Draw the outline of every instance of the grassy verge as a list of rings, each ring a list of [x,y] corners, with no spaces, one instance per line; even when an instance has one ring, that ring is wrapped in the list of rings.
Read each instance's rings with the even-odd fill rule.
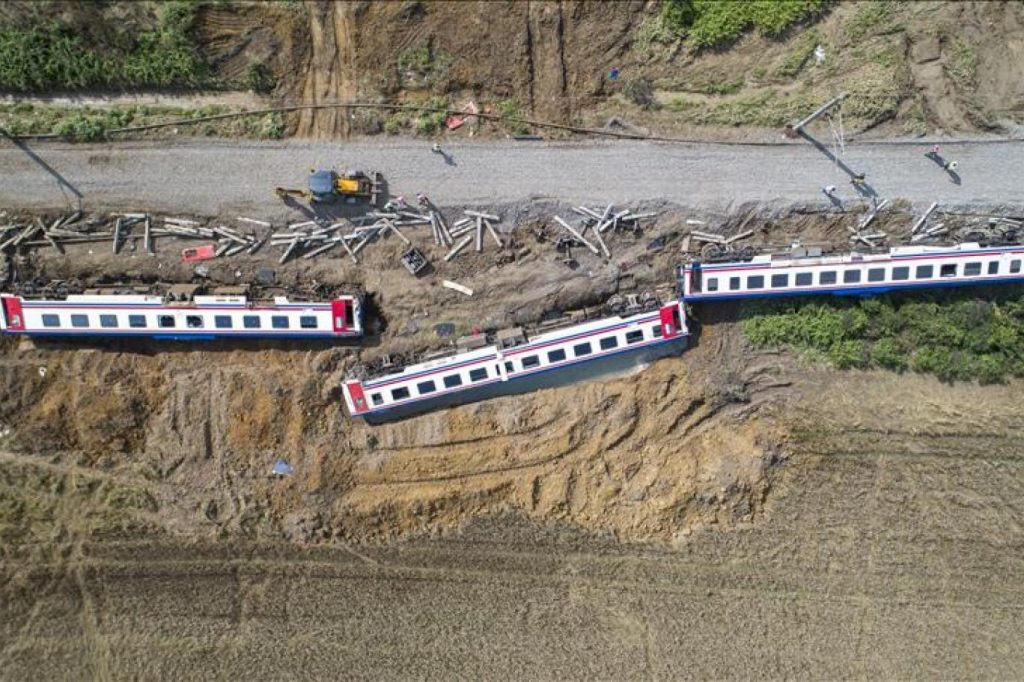
[[[766,36],[779,36],[794,24],[821,14],[827,5],[824,0],[666,0],[662,7],[661,22],[670,31],[678,35],[685,35],[687,43],[694,49],[722,46],[734,41],[748,30],[755,29]]]
[[[209,69],[199,55],[189,34],[194,17],[195,3],[178,1],[159,5],[157,23],[149,30],[110,29],[110,35],[90,37],[71,27],[55,20],[40,24],[2,27],[0,33],[0,90],[12,92],[32,92],[62,90],[77,90],[95,87],[158,87],[211,85]]]
[[[902,372],[909,370],[935,375],[944,380],[977,380],[983,383],[1001,382],[1010,377],[1024,377],[1024,288],[1002,287],[992,291],[975,289],[952,292],[929,292],[911,297],[894,295],[855,300],[839,299],[803,299],[746,303],[743,308],[743,330],[749,340],[757,346],[785,346],[826,360],[840,368],[883,368]]]
[[[216,115],[231,112],[229,107],[215,105],[192,109],[188,108],[143,105],[128,107],[71,107],[19,103],[15,104],[0,104],[0,126],[13,136],[55,133],[70,141],[95,141],[105,139],[108,131],[115,128],[156,123],[172,120]],[[197,136],[241,137],[260,139],[279,139],[285,135],[284,117],[280,114],[268,114],[260,116],[249,116],[179,128],[166,128],[153,131],[154,135],[163,136],[179,134]]]

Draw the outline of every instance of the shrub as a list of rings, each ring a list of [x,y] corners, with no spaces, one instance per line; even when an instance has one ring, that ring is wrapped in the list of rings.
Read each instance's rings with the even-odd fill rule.
[[[194,2],[166,2],[160,6],[159,25],[153,30],[132,31],[120,29],[103,41],[89,40],[67,25],[57,22],[32,26],[7,26],[0,31],[0,89],[19,92],[81,89],[100,86],[134,87],[183,85],[192,86],[206,84],[209,78],[207,65],[199,57],[189,36],[195,9]]]
[[[662,7],[661,21],[664,26],[680,35],[685,34],[690,45],[696,49],[723,45],[736,39],[751,28],[757,28],[763,35],[778,36],[795,23],[819,14],[826,5],[825,0],[665,0]]]
[[[496,107],[497,111],[502,118],[502,122],[507,131],[513,135],[524,135],[529,133],[529,128],[527,124],[519,120],[523,116],[518,101],[512,98],[499,101]]]
[[[254,62],[249,64],[246,73],[245,82],[247,87],[252,91],[258,93],[270,93],[276,86],[276,81],[267,66],[262,63]]]
[[[623,94],[632,102],[646,109],[654,108],[657,104],[654,95],[654,90],[650,80],[643,78],[626,80],[623,85]]]
[[[748,341],[759,346],[786,346],[816,357],[823,357],[838,367],[873,367],[899,371],[909,369],[932,374],[946,381],[975,379],[983,383],[999,382],[1010,376],[1024,377],[1024,289],[1005,286],[984,299],[971,291],[918,294],[912,299],[895,295],[853,301],[830,299],[823,301],[767,302],[747,302],[742,309],[743,329]]]
[[[101,116],[85,114],[81,112],[77,112],[61,121],[54,130],[55,133],[70,141],[95,141],[104,138],[107,128],[104,120]]]

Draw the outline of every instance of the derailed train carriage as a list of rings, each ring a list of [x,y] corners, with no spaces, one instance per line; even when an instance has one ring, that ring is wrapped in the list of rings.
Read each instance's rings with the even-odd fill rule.
[[[277,295],[264,298],[253,297],[246,287],[220,287],[207,291],[201,285],[173,285],[156,294],[147,287],[117,285],[87,289],[77,293],[62,291],[43,291],[33,294],[0,294],[0,331],[9,334],[51,337],[148,337],[159,340],[197,341],[219,339],[274,339],[287,338],[324,339],[357,338],[363,335],[362,299],[359,295],[340,294],[324,299]]]
[[[813,295],[867,295],[914,289],[1024,282],[1024,246],[1015,243],[993,246],[965,243],[952,246],[903,246],[876,253],[825,254],[816,249],[796,247],[785,253],[752,255],[734,260],[686,263],[678,267],[676,289],[671,295],[631,296],[621,300],[617,309],[574,313],[531,329],[517,328],[464,337],[452,348],[414,359],[411,363],[384,362],[369,372],[365,368],[343,380],[342,391],[349,414],[374,422],[392,420],[438,408],[623,372],[684,349],[690,333],[685,304],[761,297]],[[303,300],[294,296],[253,297],[245,288],[219,288],[208,291],[194,285],[178,285],[156,294],[121,286],[70,293],[0,294],[0,333],[44,336],[137,336],[186,341],[220,338],[361,338],[365,332],[363,297],[351,293]]]

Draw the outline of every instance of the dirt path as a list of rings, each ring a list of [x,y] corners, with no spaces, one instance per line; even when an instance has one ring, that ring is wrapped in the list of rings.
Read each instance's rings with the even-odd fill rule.
[[[645,200],[664,200],[687,206],[727,209],[749,202],[813,202],[823,205],[821,186],[834,183],[847,200],[855,199],[845,174],[808,143],[773,146],[729,146],[632,142],[538,143],[495,142],[450,145],[453,164],[430,152],[428,142],[400,139],[378,138],[338,144],[304,142],[258,143],[195,141],[183,143],[125,143],[113,145],[35,144],[29,148],[50,170],[10,143],[0,144],[0,165],[6,173],[0,187],[0,208],[63,207],[66,200],[56,175],[84,195],[83,204],[100,209],[124,207],[213,214],[244,210],[270,217],[289,214],[272,192],[275,186],[303,184],[308,167],[318,165],[382,170],[393,193],[409,195],[425,190],[439,205],[484,204],[543,197],[562,200],[627,203]],[[923,155],[924,145],[861,144],[848,146],[844,160],[849,167],[866,172],[870,184],[882,197],[903,197],[922,206],[936,200],[949,204],[1023,204],[1019,189],[1024,183],[1024,141],[944,145],[943,153],[960,161],[960,185]]]

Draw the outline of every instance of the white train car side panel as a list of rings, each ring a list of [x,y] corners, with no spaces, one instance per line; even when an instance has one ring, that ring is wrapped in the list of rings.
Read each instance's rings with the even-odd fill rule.
[[[192,303],[167,303],[160,297],[136,295],[72,295],[63,300],[34,300],[5,295],[0,300],[0,331],[20,334],[54,336],[146,336],[169,339],[252,338],[326,338],[359,336],[363,333],[361,304],[356,297],[342,297],[326,303],[293,303],[282,297],[267,305],[250,305],[244,297],[197,296]]]
[[[977,244],[966,244],[955,247],[898,247],[885,254],[853,254],[789,259],[763,255],[746,262],[684,265],[679,276],[684,298],[690,301],[820,294],[865,295],[912,288],[933,288],[964,285],[1024,281],[1024,246],[980,248]]]

